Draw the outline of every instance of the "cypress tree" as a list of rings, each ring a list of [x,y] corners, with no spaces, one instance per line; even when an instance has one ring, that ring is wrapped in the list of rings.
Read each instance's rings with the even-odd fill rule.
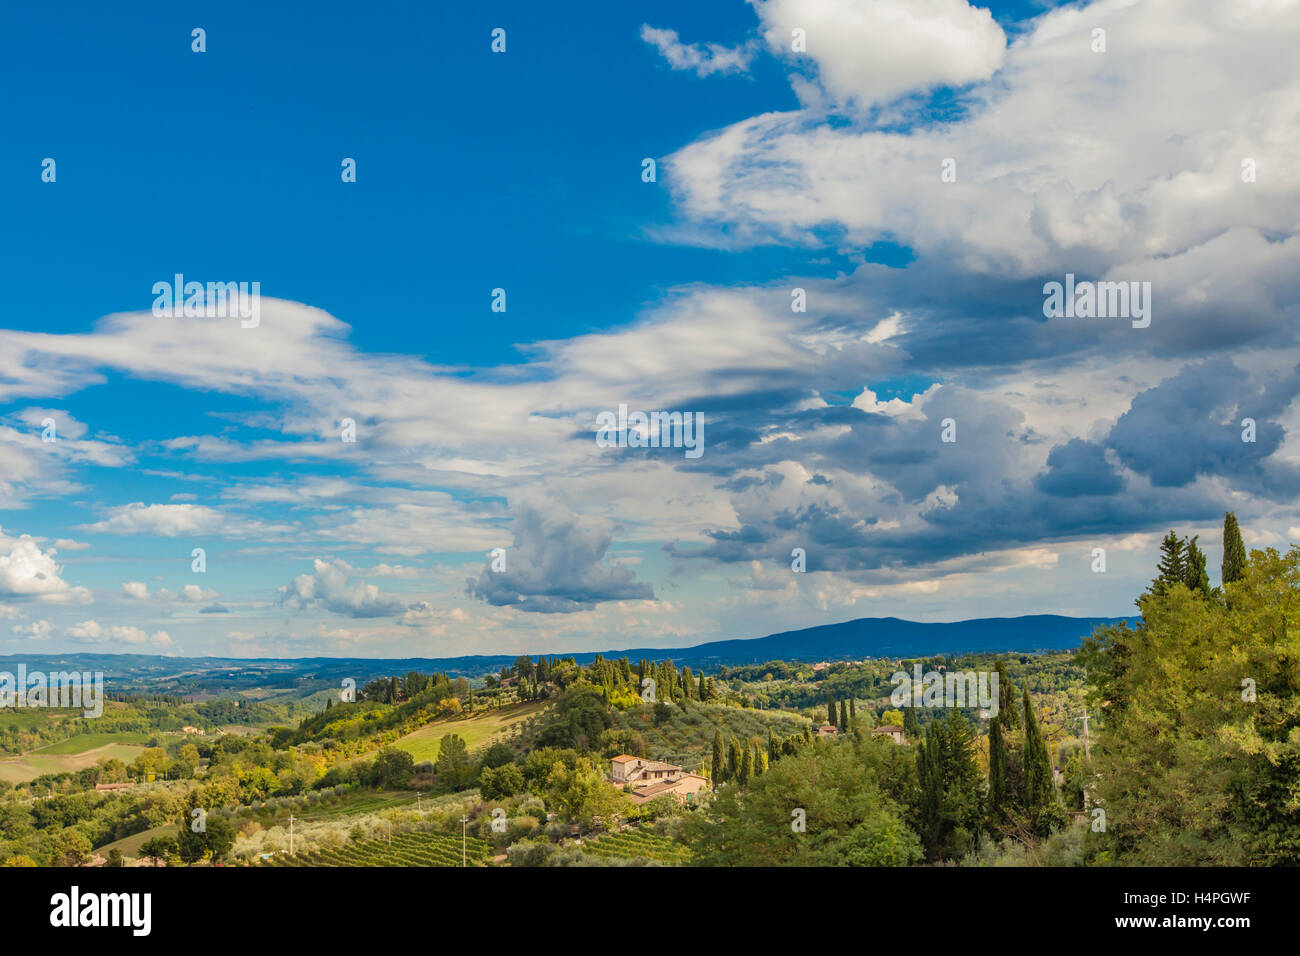
[[[839,722],[837,726],[841,732],[845,732],[849,729],[847,709],[845,701],[841,700],[839,706]]]
[[[854,721],[856,718],[855,698],[850,698],[849,703],[849,714],[850,722]]]
[[[768,732],[767,751],[769,759],[769,763],[776,760],[780,752],[779,744],[773,731],[770,727]]]
[[[724,744],[720,730],[716,730],[713,743],[712,760],[712,782],[716,786],[723,781],[725,770],[723,759]]]
[[[734,740],[730,742],[728,765],[728,779],[737,779],[739,774],[742,758],[739,744]]]
[[[903,716],[903,728],[905,737],[915,739],[920,735],[920,725],[917,717],[915,708],[911,706],[906,706],[902,708]]]
[[[1194,536],[1185,542],[1184,576],[1183,581],[1190,590],[1199,591],[1204,595],[1209,593],[1209,581],[1206,567],[1207,563],[1206,556],[1197,546],[1198,536]]]
[[[1052,776],[1050,760],[1046,744],[1041,734],[1028,692],[1026,687],[1023,691],[1023,704],[1025,715],[1024,769],[1025,777],[1025,805],[1031,819],[1037,823],[1052,800]]]
[[[1000,658],[995,665],[995,670],[998,676],[999,684],[999,711],[997,719],[1002,722],[1005,729],[1019,729],[1020,723],[1015,700],[1014,688],[1007,675],[1004,661]]]
[[[1000,719],[993,719],[989,729],[989,824],[994,827],[1001,822],[1007,803],[1007,761],[1006,744]]]
[[[1223,562],[1221,568],[1223,585],[1239,580],[1244,575],[1246,563],[1246,554],[1243,541],[1235,514],[1226,511],[1223,530]]]
[[[752,771],[752,758],[750,748],[744,748],[739,761],[738,780],[742,787],[748,784]]]
[[[827,698],[827,723],[832,725],[836,724],[837,720],[835,701],[834,694],[828,691]]]
[[[705,681],[705,675],[702,671],[699,677],[699,699],[703,701],[707,700],[707,691]]]

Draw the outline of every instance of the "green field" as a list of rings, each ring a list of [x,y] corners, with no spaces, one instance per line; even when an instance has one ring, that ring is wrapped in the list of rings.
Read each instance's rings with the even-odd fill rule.
[[[45,751],[0,759],[0,780],[12,784],[22,783],[44,775],[82,770],[95,765],[99,760],[115,758],[129,764],[146,748],[139,745],[115,743],[103,745],[75,753],[53,753]]]
[[[178,830],[178,823],[168,823],[107,844],[96,849],[94,853],[106,857],[113,848],[119,850],[126,859],[137,859],[140,855],[140,850],[144,843],[155,837],[176,837]]]
[[[490,742],[491,738],[505,730],[510,724],[540,713],[546,703],[539,701],[515,704],[467,717],[457,717],[442,719],[426,725],[396,741],[392,746],[412,754],[416,762],[437,760],[441,738],[449,734],[458,734],[465,742],[470,751]]]
[[[92,733],[80,734],[63,741],[48,745],[31,752],[33,754],[56,755],[71,755],[80,754],[90,750],[113,744],[145,746],[151,739],[162,735],[129,732],[119,733]]]

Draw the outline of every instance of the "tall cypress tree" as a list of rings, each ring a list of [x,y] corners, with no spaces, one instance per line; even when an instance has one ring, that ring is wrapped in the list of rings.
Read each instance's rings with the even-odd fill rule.
[[[769,760],[769,764],[776,760],[780,752],[779,744],[773,731],[770,727],[768,733],[767,751]]]
[[[905,738],[916,739],[920,733],[920,725],[916,713],[916,709],[911,706],[905,706],[902,708],[903,716],[903,729]]]
[[[839,706],[839,722],[837,726],[841,732],[847,732],[849,729],[848,716],[846,702],[841,699]]]
[[[1002,822],[1008,801],[1007,786],[1007,752],[1000,714],[999,718],[992,721],[989,730],[989,794],[988,805],[990,826],[995,827]]]
[[[1051,803],[1053,797],[1051,764],[1046,744],[1041,734],[1027,688],[1025,687],[1023,701],[1025,717],[1024,771],[1025,775],[1025,801],[1026,809],[1036,826],[1040,826],[1043,813]]]
[[[733,740],[730,744],[728,762],[728,779],[737,779],[739,774],[742,761],[742,756],[740,747],[737,741]]]
[[[1235,514],[1226,511],[1223,530],[1223,546],[1222,581],[1224,585],[1241,579],[1245,572],[1246,560],[1246,552]]]
[[[706,679],[705,675],[702,671],[699,677],[699,699],[703,701],[707,700],[707,696]]]
[[[724,744],[720,730],[716,730],[713,743],[712,760],[712,781],[715,787],[723,781],[725,772],[724,757]]]
[[[1014,688],[1007,675],[1004,661],[1000,658],[995,664],[995,670],[997,674],[999,683],[999,711],[997,720],[1001,721],[1005,729],[1019,729],[1020,722],[1014,695]]]
[[[827,698],[827,723],[832,725],[836,724],[837,720],[835,701],[833,693],[828,691]]]
[[[1207,560],[1205,555],[1197,546],[1198,536],[1194,536],[1189,540],[1185,540],[1185,553],[1184,582],[1189,590],[1198,591],[1203,595],[1209,594],[1209,581],[1207,571]]]
[[[750,749],[747,747],[743,749],[740,757],[737,778],[742,787],[748,784],[752,771],[752,758]]]
[[[851,724],[856,718],[856,709],[855,704],[856,698],[849,698],[849,716]]]

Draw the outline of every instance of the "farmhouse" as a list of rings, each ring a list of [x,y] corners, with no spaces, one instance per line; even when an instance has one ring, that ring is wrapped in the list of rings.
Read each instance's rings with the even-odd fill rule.
[[[708,778],[687,772],[682,768],[674,764],[622,754],[611,759],[610,780],[617,785],[635,787],[628,795],[634,803],[643,803],[669,794],[679,801],[687,801],[709,786]]]
[[[874,728],[871,732],[873,737],[884,735],[888,735],[895,744],[902,744],[905,742],[902,728],[895,726],[883,726]]]
[[[668,779],[685,773],[683,768],[669,763],[644,759],[625,754],[611,758],[611,778],[619,784],[642,782],[648,783]]]
[[[822,737],[835,736],[838,734],[838,730],[833,724],[824,724],[817,729],[817,736]]]

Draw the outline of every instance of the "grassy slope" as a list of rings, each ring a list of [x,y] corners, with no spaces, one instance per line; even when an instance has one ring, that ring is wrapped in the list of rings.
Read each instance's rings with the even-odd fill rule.
[[[0,780],[11,783],[21,783],[43,775],[80,770],[92,766],[101,759],[116,758],[126,763],[132,762],[145,748],[139,745],[125,744],[106,744],[71,754],[63,754],[35,752],[18,757],[0,758]]]
[[[520,703],[477,714],[471,717],[456,717],[434,721],[397,740],[393,746],[411,753],[416,762],[437,760],[441,738],[448,734],[458,734],[465,742],[470,751],[490,742],[493,736],[505,730],[511,723],[522,720],[541,711],[546,703],[538,701]]]

